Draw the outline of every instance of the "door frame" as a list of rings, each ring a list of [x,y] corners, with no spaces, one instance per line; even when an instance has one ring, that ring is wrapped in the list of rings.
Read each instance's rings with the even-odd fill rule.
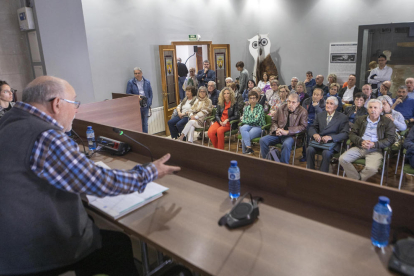
[[[213,58],[211,46],[212,46],[212,41],[173,41],[172,40],[171,45],[174,45],[175,50],[176,48],[176,46],[185,45],[207,45],[207,53],[208,59],[210,62],[210,69],[213,70],[211,66],[213,65],[212,62]],[[197,72],[196,73],[197,75]]]
[[[211,47],[211,52],[212,60],[214,60],[214,68],[212,68],[210,69],[215,71],[215,67],[216,63],[213,56],[214,54],[214,49],[225,49],[226,51],[226,62],[228,66],[226,68],[226,77],[231,77],[231,69],[230,50],[230,44],[212,44]]]

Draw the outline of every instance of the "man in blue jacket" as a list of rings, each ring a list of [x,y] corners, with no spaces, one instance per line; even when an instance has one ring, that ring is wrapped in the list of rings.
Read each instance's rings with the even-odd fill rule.
[[[203,65],[203,69],[199,71],[198,70],[197,78],[199,85],[199,87],[204,86],[206,87],[209,81],[216,81],[216,76],[215,71],[208,69],[210,68],[210,64],[208,60],[205,60]]]
[[[148,117],[149,109],[152,104],[153,95],[151,86],[150,81],[143,77],[142,70],[138,67],[134,67],[134,78],[128,81],[127,85],[126,94],[134,94],[140,96],[140,102],[142,102],[144,96],[148,99],[146,104],[141,104],[141,111],[142,129],[144,133],[148,133]]]

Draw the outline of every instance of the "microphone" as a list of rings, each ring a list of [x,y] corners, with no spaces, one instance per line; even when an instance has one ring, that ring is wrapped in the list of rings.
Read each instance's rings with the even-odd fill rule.
[[[118,134],[121,135],[123,135],[136,143],[140,145],[146,149],[147,149],[150,154],[151,158],[151,162],[154,162],[152,153],[150,149],[148,147],[137,141],[131,137],[125,134],[124,133],[123,131],[117,128],[113,128],[113,131]]]

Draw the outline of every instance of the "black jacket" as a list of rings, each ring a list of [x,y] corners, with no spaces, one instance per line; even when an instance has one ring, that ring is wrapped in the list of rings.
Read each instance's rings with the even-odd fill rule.
[[[234,105],[233,103],[232,105],[228,110],[228,121],[230,122],[234,120],[239,120],[240,118],[240,116],[237,101]],[[224,105],[222,108],[218,103],[215,118],[217,122],[220,122],[224,109]],[[236,122],[234,125],[233,123],[232,129],[236,129],[238,126],[238,124]]]
[[[347,89],[347,87],[344,87],[343,89],[342,87],[338,93],[338,95],[342,100],[343,98],[343,96]],[[355,100],[355,97],[356,93],[361,92],[362,92],[360,88],[359,90],[359,88],[355,86],[355,88],[353,93],[353,97]],[[350,100],[350,104],[352,104],[355,102],[351,101]]]

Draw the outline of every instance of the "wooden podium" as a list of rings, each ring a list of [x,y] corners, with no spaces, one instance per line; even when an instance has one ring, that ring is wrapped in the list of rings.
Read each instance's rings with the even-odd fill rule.
[[[81,105],[77,114],[76,115],[75,124],[90,122],[101,124],[103,125],[116,127],[133,131],[142,132],[142,125],[140,107],[139,97],[135,95],[125,94],[116,94],[119,95],[124,95],[123,97],[119,96],[113,97],[115,99]],[[83,133],[86,131],[86,127],[84,131],[80,131],[77,133]]]

